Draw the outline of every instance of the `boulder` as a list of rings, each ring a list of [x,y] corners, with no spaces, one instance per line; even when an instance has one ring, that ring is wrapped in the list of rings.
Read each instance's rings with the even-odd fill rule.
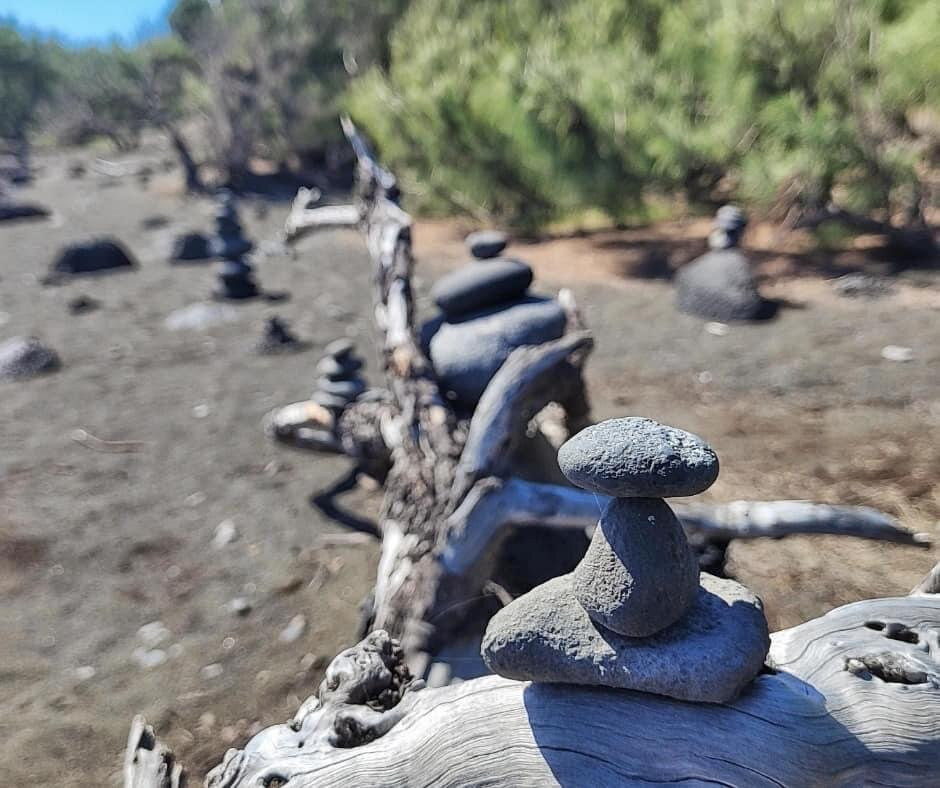
[[[74,275],[132,268],[136,266],[128,251],[116,240],[106,239],[98,239],[89,242],[67,246],[59,255],[52,266],[51,272],[54,277],[58,275]]]
[[[628,637],[647,637],[677,622],[691,607],[697,597],[699,582],[699,564],[680,523],[666,503],[658,499],[623,498],[612,500],[603,513],[585,555],[572,574],[573,593],[595,623]]]
[[[533,278],[532,268],[522,262],[510,260],[497,260],[484,266],[473,264],[463,266],[438,280],[431,292],[432,299],[448,318],[463,315],[524,296]]]
[[[170,256],[171,262],[202,261],[211,259],[210,241],[205,235],[195,232],[191,232],[176,237],[173,241]]]
[[[608,420],[586,428],[563,444],[558,453],[559,468],[572,483],[587,490],[616,497],[658,498],[689,496],[703,492],[716,480],[719,470],[718,456],[705,441],[694,434],[644,418],[621,418]]]
[[[596,625],[573,596],[572,575],[564,575],[544,583],[506,606],[491,619],[482,642],[482,656],[491,671],[514,680],[605,686],[662,695],[685,701],[719,703],[731,702],[762,669],[769,646],[769,634],[760,599],[736,582],[703,574],[695,602],[687,614],[672,626],[646,639],[625,637]]]
[[[58,354],[35,337],[19,337],[12,338],[0,343],[0,381],[16,381],[30,378],[40,374],[58,369],[61,365]]]
[[[754,281],[746,256],[735,248],[712,250],[680,269],[675,277],[678,310],[706,319],[727,322],[766,319],[774,315],[774,304],[761,296]]]
[[[422,337],[427,343],[430,357],[442,387],[464,406],[473,407],[496,372],[514,349],[524,345],[535,345],[561,338],[565,330],[566,316],[560,304],[555,300],[529,296],[514,302],[469,314],[458,320],[432,321],[422,332]]]

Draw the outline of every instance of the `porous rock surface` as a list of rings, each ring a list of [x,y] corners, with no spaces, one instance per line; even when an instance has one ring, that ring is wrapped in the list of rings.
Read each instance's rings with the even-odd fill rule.
[[[457,321],[444,321],[428,327],[423,337],[428,341],[429,354],[437,375],[445,391],[451,392],[460,403],[471,406],[477,402],[495,373],[514,349],[524,345],[536,345],[560,338],[565,331],[566,316],[560,304],[554,300],[529,296],[515,302],[469,314]]]
[[[703,439],[691,433],[645,418],[631,417],[609,420],[586,428],[563,444],[558,453],[559,468],[572,483],[584,489],[616,497],[664,498],[695,495],[707,489],[718,477],[719,467],[717,455]]]
[[[482,642],[482,655],[490,670],[510,679],[614,687],[662,695],[685,701],[719,703],[732,701],[761,670],[769,647],[769,633],[759,598],[736,582],[703,574],[694,605],[682,619],[663,631],[646,638],[628,638],[596,625],[573,595],[571,574],[550,580],[510,603],[491,619]]]
[[[680,269],[675,278],[677,305],[680,311],[710,320],[724,322],[756,320],[771,316],[772,305],[761,297],[753,278],[747,258],[743,253],[733,248],[712,250]]]
[[[431,296],[439,308],[449,317],[458,316],[518,298],[526,292],[533,279],[532,269],[524,263],[512,260],[496,260],[484,266],[472,264],[464,266],[439,279],[432,289]]]
[[[576,598],[595,622],[620,634],[632,637],[646,637],[672,625],[690,609],[699,593],[699,565],[679,521],[664,501],[650,498],[613,499],[604,511],[584,557],[572,573],[572,585]]]

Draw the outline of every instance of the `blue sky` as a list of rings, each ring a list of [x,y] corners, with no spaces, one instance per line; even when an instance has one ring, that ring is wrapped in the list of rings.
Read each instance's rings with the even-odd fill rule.
[[[15,17],[22,27],[38,29],[46,33],[57,33],[76,41],[107,40],[116,36],[132,41],[141,23],[150,23],[164,14],[168,6],[168,0],[0,0],[0,17]]]

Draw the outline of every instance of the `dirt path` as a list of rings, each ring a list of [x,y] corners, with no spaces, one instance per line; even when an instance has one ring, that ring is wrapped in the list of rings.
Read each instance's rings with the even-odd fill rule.
[[[51,157],[28,196],[57,210],[53,220],[0,227],[0,338],[34,333],[60,351],[63,370],[35,381],[3,385],[0,430],[0,758],[7,784],[117,785],[120,752],[132,714],[142,711],[197,774],[259,726],[287,718],[316,686],[328,658],[354,640],[358,605],[371,583],[377,551],[369,542],[324,546],[318,539],[341,530],[309,507],[308,497],[345,471],[345,461],[293,453],[264,440],[258,422],[269,408],[308,396],[320,347],[346,333],[370,353],[369,267],[361,240],[351,231],[306,239],[293,257],[272,254],[257,265],[264,287],[291,293],[289,302],[240,304],[235,322],[205,331],[171,332],[162,325],[169,312],[203,298],[214,281],[209,266],[173,267],[164,260],[169,238],[178,231],[211,229],[209,203],[180,198],[175,176],[159,176],[145,189],[130,178],[109,186],[99,175],[68,181],[65,157]],[[638,413],[691,429],[713,441],[722,458],[723,474],[709,496],[717,499],[791,497],[874,505],[939,538],[940,322],[935,289],[902,288],[898,295],[863,304],[830,297],[819,279],[774,284],[803,307],[786,309],[774,324],[734,327],[724,337],[708,334],[700,321],[675,313],[668,283],[622,277],[635,263],[635,249],[621,238],[568,240],[513,249],[536,266],[542,291],[572,286],[598,341],[588,374],[597,417]],[[936,561],[938,553],[841,540],[810,538],[736,547],[734,568],[765,600],[774,626],[789,625],[852,598],[905,591]],[[109,233],[124,241],[141,263],[134,271],[44,288],[38,281],[61,243]],[[437,223],[416,228],[422,293],[436,275],[460,261],[459,226]],[[264,317],[281,314],[312,348],[295,356],[263,357],[251,352]],[[252,238],[275,238],[286,208],[274,205],[265,217],[248,201],[242,215]],[[163,664],[141,667],[141,626],[158,621]],[[914,347],[914,361],[903,365],[880,359],[886,343]],[[102,302],[98,311],[72,316],[66,302],[82,293]],[[278,637],[297,613],[306,616],[306,630],[290,643]],[[238,538],[214,548],[215,529],[224,520],[232,521]],[[123,452],[75,435],[76,429],[106,441],[134,441]],[[167,218],[166,226],[147,231],[140,222],[155,215]],[[375,510],[376,496],[357,492],[358,505]],[[236,597],[252,606],[245,616],[229,609]]]

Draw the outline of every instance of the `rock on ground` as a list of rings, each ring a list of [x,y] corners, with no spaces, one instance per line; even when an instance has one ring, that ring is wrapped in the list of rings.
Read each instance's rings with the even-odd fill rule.
[[[58,369],[61,365],[58,354],[35,337],[14,337],[0,344],[0,380],[13,381],[30,378],[40,374]]]
[[[722,249],[709,252],[680,269],[675,278],[678,310],[703,318],[724,322],[766,319],[773,316],[774,304],[762,298],[756,287],[746,256],[736,249]]]
[[[488,259],[496,257],[504,250],[508,243],[508,237],[505,233],[495,230],[481,230],[469,234],[465,240],[465,245],[474,257],[478,259]]]
[[[484,265],[471,264],[463,266],[438,280],[431,292],[432,298],[445,315],[453,317],[494,306],[523,296],[534,278],[532,270],[526,263],[510,260],[497,260]]]
[[[52,275],[79,274],[110,270],[131,268],[137,266],[129,252],[116,240],[104,238],[65,247],[54,262],[51,269]]]

